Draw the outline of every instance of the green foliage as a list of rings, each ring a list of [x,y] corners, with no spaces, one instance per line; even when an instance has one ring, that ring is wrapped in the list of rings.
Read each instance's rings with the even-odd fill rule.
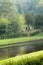
[[[37,7],[38,3],[39,5],[40,0],[17,0],[17,2],[15,2],[19,4],[17,4],[16,5],[18,9],[18,11],[20,14],[24,14],[29,11],[32,12],[33,15],[36,11],[35,11]]]
[[[43,32],[43,27],[42,25],[41,31]]]
[[[4,60],[0,61],[0,64],[3,65],[43,65],[43,51],[38,51],[40,52],[36,52],[29,54],[21,56],[18,56],[14,58]]]
[[[10,22],[7,18],[3,17],[1,17],[0,20],[0,37],[3,38],[5,37],[7,29],[8,22]]]
[[[0,9],[0,15],[8,18],[12,20],[13,19],[16,17],[17,13],[17,8],[16,7],[14,3],[13,5],[13,1],[7,0],[4,0],[0,1],[1,4]]]
[[[19,34],[19,24],[17,22],[17,17],[18,13],[16,12],[18,12],[16,7],[14,3],[12,2],[14,1],[7,0],[3,0],[1,1],[0,2],[1,3],[0,10],[0,38],[4,38],[3,39],[5,38],[9,38],[16,37],[16,34]]]
[[[19,15],[17,18],[19,26],[20,26],[21,31],[24,31],[25,29],[25,19],[23,15]]]
[[[30,36],[32,36],[37,35],[41,33],[41,32],[40,28],[39,30],[36,30],[30,31]]]
[[[40,0],[38,4],[36,6],[36,12],[39,13],[43,14],[43,1],[41,0]],[[42,3],[41,4],[41,2],[42,2]]]
[[[35,28],[41,28],[43,25],[43,14],[36,14],[35,17]]]
[[[42,32],[39,34],[35,36],[38,36],[41,37],[39,36],[43,37],[43,32]]]
[[[18,2],[12,0],[8,0],[6,1],[6,0],[2,0],[2,1],[0,1],[1,4],[0,6],[0,38],[6,39],[5,38],[15,38],[15,37],[28,36],[27,32],[30,30],[34,29],[34,26],[35,26],[35,28],[40,28],[40,26],[43,26],[43,15],[40,14],[36,15],[35,17],[32,15],[32,12],[35,12],[33,10],[36,9],[39,4],[38,3],[39,3],[39,0],[34,0],[32,1],[32,0],[28,1],[26,0],[24,1],[25,4],[23,4],[23,1],[21,2],[21,0],[20,1],[18,0]],[[20,12],[25,15],[25,17],[23,15],[21,15],[19,13]],[[26,10],[27,9],[28,11],[30,11],[30,12],[28,12]],[[37,3],[38,5],[36,6]],[[33,5],[35,5],[34,7]],[[30,8],[28,6],[30,6]],[[32,11],[30,11],[31,9]],[[25,13],[25,11],[27,12]],[[39,25],[38,23],[40,23]],[[26,30],[27,27],[27,30]],[[29,4],[29,3],[31,3]],[[30,5],[30,4],[32,4]],[[13,2],[14,2],[14,3]],[[17,4],[18,3],[18,4]],[[20,5],[20,6],[19,6]],[[26,8],[27,7],[27,8]],[[36,8],[35,7],[36,7]],[[25,11],[24,11],[25,10]],[[30,13],[31,12],[31,13]],[[35,20],[35,21],[34,21]],[[26,32],[26,33],[25,33]]]
[[[28,11],[25,15],[26,24],[29,25],[33,25],[33,21],[34,22],[32,14],[29,12]]]
[[[19,24],[16,22],[11,22],[8,26],[8,34],[11,34],[11,38],[19,37],[20,35],[20,31]]]
[[[0,20],[0,37],[1,39],[8,38],[18,37],[20,33],[19,25],[17,21],[13,20],[15,21],[12,21],[9,19],[5,17],[1,17]]]
[[[29,29],[31,29],[31,27],[34,28],[34,18],[30,12],[27,12],[25,15],[25,17],[26,23]]]

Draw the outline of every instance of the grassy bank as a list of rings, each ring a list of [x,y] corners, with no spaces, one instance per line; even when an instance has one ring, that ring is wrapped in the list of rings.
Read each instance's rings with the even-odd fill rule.
[[[43,49],[42,51],[31,53],[26,55],[18,56],[17,57],[4,60],[0,61],[0,65],[43,65]]]
[[[40,36],[36,35],[38,36],[29,37],[17,38],[8,39],[0,40],[0,45],[9,44],[22,42],[25,42],[34,40],[43,39],[43,36]]]

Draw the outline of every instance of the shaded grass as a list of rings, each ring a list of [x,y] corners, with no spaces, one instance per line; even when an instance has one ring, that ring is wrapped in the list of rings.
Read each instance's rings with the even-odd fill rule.
[[[41,51],[40,51],[28,54],[24,55],[18,56],[8,59],[7,59],[0,61],[0,65],[43,65],[43,50]]]
[[[42,37],[43,37],[43,32],[37,35],[35,36]]]

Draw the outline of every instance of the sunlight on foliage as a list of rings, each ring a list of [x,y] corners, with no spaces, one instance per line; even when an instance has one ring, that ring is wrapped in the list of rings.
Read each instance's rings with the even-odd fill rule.
[[[19,14],[18,20],[18,24],[19,22],[20,27],[22,30],[22,32],[25,28],[25,20],[24,16],[20,15]]]
[[[5,17],[1,17],[0,19],[0,23],[6,24],[6,25],[11,22],[10,21],[9,19]]]

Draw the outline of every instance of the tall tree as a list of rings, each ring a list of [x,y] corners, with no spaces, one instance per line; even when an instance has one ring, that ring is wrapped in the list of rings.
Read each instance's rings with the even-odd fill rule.
[[[25,14],[25,18],[27,26],[30,28],[34,27],[34,18],[30,12],[28,12]]]
[[[39,28],[43,26],[43,14],[36,14],[35,17],[35,27],[38,28]]]
[[[16,17],[17,13],[17,9],[14,3],[13,4],[13,0],[12,1],[10,0],[0,0],[0,16],[2,16],[6,17],[10,19],[14,19]]]
[[[23,15],[19,15],[17,19],[18,19],[19,27],[20,25],[20,30],[23,31],[25,30],[25,19]]]
[[[36,7],[35,11],[37,12],[35,13],[39,13],[43,14],[43,3],[39,3]]]

